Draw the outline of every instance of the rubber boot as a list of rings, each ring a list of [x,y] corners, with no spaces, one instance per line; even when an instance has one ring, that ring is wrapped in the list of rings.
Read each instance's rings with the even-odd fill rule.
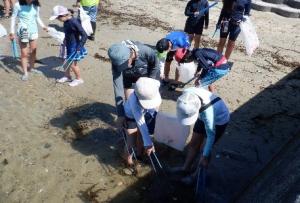
[[[93,32],[89,37],[88,39],[92,41],[96,40],[95,39],[96,23],[97,22],[92,22],[91,20],[91,24],[93,31]]]

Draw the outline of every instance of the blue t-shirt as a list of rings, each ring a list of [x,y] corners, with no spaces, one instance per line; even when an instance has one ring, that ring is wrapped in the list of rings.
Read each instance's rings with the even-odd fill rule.
[[[179,48],[189,48],[190,46],[189,38],[187,34],[183,32],[179,31],[172,31],[174,32],[170,32],[165,38],[169,40],[172,44],[172,46],[171,50],[174,51]]]

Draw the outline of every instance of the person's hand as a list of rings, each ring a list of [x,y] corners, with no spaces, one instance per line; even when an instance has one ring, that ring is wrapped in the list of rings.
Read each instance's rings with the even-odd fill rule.
[[[155,149],[153,145],[151,146],[146,146],[145,148],[145,152],[149,157],[153,151],[154,153],[155,151]]]
[[[200,14],[197,10],[197,12],[194,12],[194,16],[198,16]]]
[[[118,128],[122,128],[124,124],[125,120],[125,117],[121,117],[121,116],[117,118],[115,122],[116,127]]]
[[[9,35],[10,40],[13,41],[15,38],[15,34],[11,33]]]
[[[201,166],[205,168],[209,167],[208,166],[208,158],[204,156],[201,156],[200,163]]]

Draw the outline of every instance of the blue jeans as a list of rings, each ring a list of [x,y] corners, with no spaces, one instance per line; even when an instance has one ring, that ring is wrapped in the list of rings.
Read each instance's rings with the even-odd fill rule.
[[[96,22],[97,19],[95,18],[97,18],[98,8],[97,6],[83,6],[83,8],[87,13],[90,17],[91,18],[91,22]]]
[[[213,83],[222,77],[226,75],[229,71],[230,66],[226,63],[216,68],[211,68],[205,75],[201,77],[200,81],[200,85],[203,87],[207,86]]]

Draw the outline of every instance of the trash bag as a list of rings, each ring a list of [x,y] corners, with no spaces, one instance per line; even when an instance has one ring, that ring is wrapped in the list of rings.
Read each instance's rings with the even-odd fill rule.
[[[189,62],[191,63],[184,63],[180,64],[177,68],[179,71],[179,77],[180,75],[179,80],[184,83],[185,83],[189,81],[193,78],[195,74],[197,69],[197,65],[193,62]]]
[[[156,117],[156,120],[154,132],[154,139],[158,142],[163,143],[171,147],[180,151],[184,151],[183,150],[186,144],[186,141],[189,135],[190,128],[191,127],[182,125],[178,120],[177,117],[172,115],[160,112],[159,111]],[[167,128],[165,127],[168,126]]]
[[[0,24],[0,37],[3,37],[7,35],[7,32],[3,25]]]
[[[81,24],[87,35],[89,36],[94,33],[93,32],[92,26],[90,21],[91,19],[90,17],[83,8],[84,7],[80,6],[79,11],[80,14],[79,14],[81,22]]]
[[[245,16],[246,20],[240,24],[241,31],[241,35],[242,41],[243,41],[246,48],[246,51],[247,55],[251,56],[255,50],[259,45],[259,42],[257,34],[254,26],[251,21],[249,17]]]
[[[52,27],[48,27],[48,34],[56,40],[61,44],[63,44],[65,36],[66,35],[62,32],[57,31],[56,29]]]

